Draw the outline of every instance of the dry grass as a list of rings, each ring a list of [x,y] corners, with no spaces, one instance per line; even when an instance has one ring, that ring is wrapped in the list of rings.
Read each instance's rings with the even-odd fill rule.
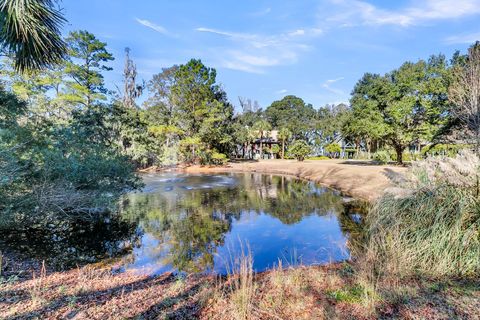
[[[389,318],[414,319],[479,319],[476,310],[480,310],[480,281],[447,281],[410,279],[376,288],[381,297],[366,295],[371,289],[359,282],[359,276],[352,265],[347,263],[332,264],[325,266],[300,266],[284,268],[281,264],[273,270],[258,274],[253,273],[249,259],[246,255],[238,273],[222,278],[210,276],[190,276],[182,277],[169,274],[151,277],[129,273],[113,274],[108,268],[100,266],[89,266],[64,272],[50,272],[40,263],[33,276],[16,278],[11,276],[0,283],[0,319],[63,319],[67,318],[84,319],[261,319],[360,319]]]

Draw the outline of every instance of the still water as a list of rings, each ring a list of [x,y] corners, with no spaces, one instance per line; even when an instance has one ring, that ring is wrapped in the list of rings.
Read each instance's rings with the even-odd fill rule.
[[[361,222],[360,209],[335,191],[306,181],[280,176],[253,174],[220,174],[216,175],[166,173],[144,175],[145,189],[125,196],[121,203],[121,218],[137,226],[136,239],[130,252],[121,259],[121,269],[128,269],[150,274],[156,274],[168,271],[205,272],[226,273],[231,269],[238,257],[249,252],[253,257],[253,266],[256,271],[263,271],[276,265],[281,261],[283,265],[306,264],[318,264],[349,259],[350,252],[347,244]]]
[[[351,199],[344,198],[338,192],[306,181],[285,177],[252,173],[244,174],[219,174],[215,175],[197,174],[163,173],[143,175],[145,186],[141,191],[125,195],[120,202],[120,212],[112,213],[94,220],[80,220],[69,223],[60,222],[50,230],[43,228],[33,228],[3,235],[0,239],[0,251],[4,246],[46,262],[48,266],[58,269],[66,269],[93,262],[114,262],[116,270],[121,271],[126,269],[148,274],[157,274],[167,271],[194,272],[213,272],[223,274],[230,271],[240,255],[250,253],[253,258],[253,266],[256,271],[263,271],[276,265],[281,261],[282,265],[317,264],[350,259],[352,244],[362,240],[362,205]]]

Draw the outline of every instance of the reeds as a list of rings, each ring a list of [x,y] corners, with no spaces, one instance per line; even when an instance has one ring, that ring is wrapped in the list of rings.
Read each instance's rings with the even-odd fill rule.
[[[374,268],[374,273],[370,277],[385,275],[399,277],[415,275],[442,276],[466,276],[478,273],[480,269],[480,205],[478,190],[480,159],[472,153],[465,152],[454,158],[435,158],[415,163],[406,175],[397,180],[397,186],[386,193],[369,212],[366,250],[364,260],[366,268]]]

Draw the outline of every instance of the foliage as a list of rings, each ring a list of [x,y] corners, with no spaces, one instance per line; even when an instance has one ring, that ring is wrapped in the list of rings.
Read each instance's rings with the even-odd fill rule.
[[[96,102],[106,100],[106,96],[107,90],[104,85],[104,78],[101,71],[109,71],[113,69],[104,63],[114,60],[113,55],[106,50],[106,43],[100,41],[92,34],[87,31],[74,31],[69,34],[66,40],[67,41],[69,58],[66,64],[65,73],[71,78],[66,83],[66,92],[63,96],[63,99],[74,105],[89,106]]]
[[[300,98],[295,96],[289,95],[278,101],[274,101],[265,111],[266,120],[270,123],[273,128],[287,128],[292,132],[292,136],[299,139],[305,139],[307,134],[310,129],[311,120],[315,117],[315,111],[311,104],[307,104]]]
[[[313,157],[308,157],[307,160],[330,160],[331,158],[327,156],[317,156]]]
[[[76,113],[67,125],[54,125],[45,120],[33,122],[25,117],[26,106],[17,100],[15,96],[1,91],[2,103],[1,115],[5,126],[0,135],[0,166],[3,178],[0,188],[1,210],[1,228],[24,228],[34,225],[45,225],[57,220],[92,219],[114,207],[115,199],[122,193],[139,185],[132,166],[117,150],[109,145],[103,131],[104,115],[102,108]]]
[[[272,145],[269,151],[271,154],[278,155],[276,154],[280,153],[280,147],[278,145],[274,144],[275,145]]]
[[[397,186],[391,189],[381,198],[367,217],[369,223],[367,249],[368,265],[373,266],[376,273],[382,275],[387,274],[391,276],[409,276],[417,274],[432,276],[463,276],[477,274],[480,270],[479,212],[478,189],[480,159],[472,153],[463,152],[455,158],[430,158],[424,161],[414,163],[406,174],[395,179]]]
[[[315,136],[315,140],[318,145],[326,145],[334,142],[338,138],[342,136],[345,132],[344,127],[346,122],[350,120],[350,115],[351,111],[349,107],[344,104],[340,104],[336,105],[327,105],[323,107],[318,110],[317,120],[315,122],[314,128]]]
[[[222,153],[219,153],[215,151],[213,151],[211,157],[213,165],[214,164],[221,165],[225,165],[228,161],[228,159],[226,155]]]
[[[452,122],[456,122],[460,125],[456,129],[457,133],[456,141],[474,145],[477,154],[480,154],[480,42],[478,41],[469,48],[465,63],[455,65],[454,70],[454,80],[449,90],[449,98],[453,105],[451,109],[453,116]]]
[[[325,151],[329,154],[335,156],[333,157],[337,157],[340,153],[342,150],[341,146],[337,143],[331,143],[326,146],[325,147]]]
[[[446,122],[445,115],[448,108],[447,90],[449,83],[449,70],[444,56],[431,56],[428,61],[420,60],[416,63],[406,62],[399,68],[383,76],[366,73],[356,85],[352,94],[352,119],[346,127],[349,134],[368,140],[383,139],[395,150],[398,162],[402,163],[402,153],[408,146],[421,140],[431,140],[436,132]]]
[[[288,128],[284,127],[282,127],[278,132],[278,140],[279,138],[282,142],[282,149],[281,158],[284,159],[285,155],[285,146],[287,141],[292,138],[293,134]]]
[[[289,151],[289,154],[299,161],[303,161],[307,155],[308,156],[312,151],[311,148],[305,141],[301,140],[296,140],[291,146],[288,151]]]
[[[233,142],[232,135],[234,128],[232,124],[233,112],[233,107],[227,100],[225,93],[216,82],[216,70],[205,66],[200,60],[191,59],[187,64],[163,69],[161,73],[155,75],[149,83],[148,88],[152,95],[146,102],[147,109],[145,115],[148,122],[149,130],[165,145],[161,150],[168,152],[168,147],[174,144],[179,144],[177,159],[189,162],[204,161],[210,161],[214,149],[224,154],[231,150]]]
[[[391,158],[390,152],[386,150],[380,150],[376,152],[375,152],[372,159],[380,164],[385,164],[389,163],[392,159]]]
[[[423,155],[437,156],[438,155],[444,156],[448,156],[452,157],[457,155],[458,154],[460,150],[467,149],[471,146],[463,144],[435,144],[433,145],[429,145],[422,148],[421,153]]]
[[[1,27],[0,38],[0,43],[2,47],[6,48],[8,52],[14,55],[15,63],[15,69],[22,72],[42,68],[46,66],[55,64],[61,61],[65,53],[66,46],[61,37],[60,28],[65,21],[61,11],[54,7],[55,3],[53,0],[4,0],[0,6],[0,23]]]

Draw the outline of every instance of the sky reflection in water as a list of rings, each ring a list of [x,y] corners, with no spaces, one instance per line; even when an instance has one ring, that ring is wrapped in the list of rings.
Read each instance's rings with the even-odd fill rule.
[[[337,192],[305,181],[279,176],[252,174],[193,175],[167,173],[144,175],[146,186],[143,191],[127,195],[122,202],[122,214],[125,219],[138,223],[142,235],[130,255],[124,257],[125,268],[151,274],[156,274],[173,270],[191,272],[207,272],[226,273],[236,258],[249,249],[253,257],[255,271],[262,271],[277,265],[280,259],[284,265],[297,264],[317,264],[349,259],[349,252],[346,245],[351,227],[357,226],[358,213],[346,209],[344,199]]]

